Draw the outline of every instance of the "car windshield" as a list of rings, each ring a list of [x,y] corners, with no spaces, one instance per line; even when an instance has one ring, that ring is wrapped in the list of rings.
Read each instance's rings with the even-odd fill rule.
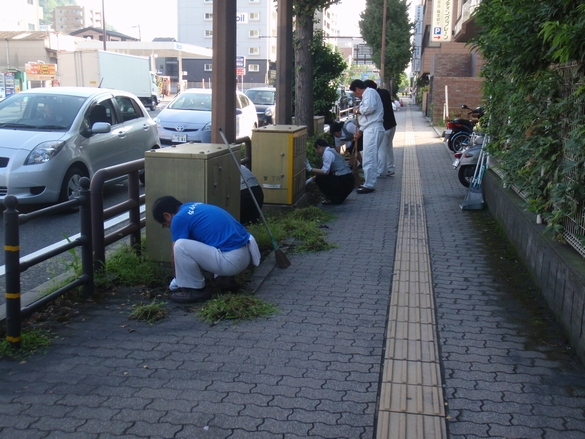
[[[212,107],[212,98],[211,94],[195,93],[183,93],[175,100],[170,104],[169,104],[168,108],[178,110],[211,111]]]
[[[35,130],[65,130],[69,129],[81,107],[87,98],[73,96],[53,94],[32,94],[20,93],[11,96],[0,103],[0,128],[17,128]]]
[[[245,93],[248,98],[250,98],[254,104],[261,105],[275,105],[275,92],[268,90],[249,90]]]

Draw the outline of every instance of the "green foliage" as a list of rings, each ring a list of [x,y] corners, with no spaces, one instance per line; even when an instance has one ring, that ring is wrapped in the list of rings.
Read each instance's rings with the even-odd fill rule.
[[[41,330],[34,328],[29,329],[24,329],[21,333],[21,345],[20,349],[14,349],[10,343],[5,339],[0,342],[0,358],[8,358],[22,360],[36,352],[44,352],[51,343],[51,335],[46,331]]]
[[[403,0],[387,0],[386,29],[386,35],[384,60],[385,80],[392,77],[397,78],[406,68],[412,57],[413,46],[410,38],[414,25],[408,21],[407,1]],[[382,48],[383,10],[384,0],[368,0],[364,11],[361,15],[361,20],[359,24],[361,34],[366,42],[372,49],[372,58],[378,67],[381,68]]]
[[[326,235],[323,231],[323,223],[332,219],[333,215],[314,206],[304,208],[285,211],[267,217],[267,221],[271,230],[277,241],[291,237],[298,241],[298,245],[288,251],[297,253],[306,252],[325,251],[335,246],[326,241]],[[250,233],[254,236],[260,247],[271,247],[271,243],[270,238],[263,224],[254,224],[247,227]]]
[[[220,321],[226,319],[238,321],[243,320],[250,320],[254,318],[265,316],[278,312],[277,308],[273,305],[258,298],[247,295],[224,294],[206,302],[203,307],[197,311],[197,315],[204,321],[211,324],[216,324]]]
[[[334,106],[337,99],[337,86],[347,65],[342,56],[331,44],[325,44],[322,31],[316,31],[311,44],[311,54],[313,62],[313,104],[314,114],[325,116],[325,120],[328,121],[334,119],[330,109]]]
[[[565,215],[578,212],[583,207],[585,200],[584,182],[585,142],[585,96],[583,84],[583,61],[585,57],[585,8],[582,1],[548,0],[529,2],[522,0],[493,0],[482,2],[476,13],[479,34],[472,42],[473,47],[480,50],[486,62],[481,74],[486,78],[483,86],[489,123],[485,129],[490,136],[490,152],[497,158],[506,182],[519,188],[527,199],[527,205],[530,210],[543,216],[549,227],[559,236],[563,229],[561,223]]]
[[[95,283],[97,288],[109,288],[121,286],[127,286],[129,287],[142,285],[150,287],[161,287],[166,285],[167,279],[162,266],[151,260],[144,254],[139,254],[127,244],[119,248],[113,253],[106,258],[106,270],[96,273]]]

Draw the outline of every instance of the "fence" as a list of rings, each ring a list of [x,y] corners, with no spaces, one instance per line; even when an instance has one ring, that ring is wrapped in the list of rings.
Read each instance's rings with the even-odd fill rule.
[[[80,180],[80,194],[79,198],[59,204],[27,214],[20,214],[17,209],[18,201],[16,197],[9,195],[5,197],[4,203],[6,207],[4,214],[5,240],[6,290],[7,340],[14,348],[21,348],[21,320],[49,302],[82,285],[84,296],[88,297],[94,294],[94,274],[92,266],[91,200],[89,194],[90,180],[85,177]],[[80,237],[57,247],[25,262],[20,262],[20,246],[19,225],[58,212],[78,207],[80,211]],[[76,279],[64,286],[21,309],[20,274],[28,268],[77,247],[81,247],[82,274]]]

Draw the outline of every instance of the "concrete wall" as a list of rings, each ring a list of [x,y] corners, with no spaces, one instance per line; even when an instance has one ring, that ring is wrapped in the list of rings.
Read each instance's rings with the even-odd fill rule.
[[[572,345],[580,359],[585,363],[585,327],[584,323],[585,305],[585,260],[569,245],[553,241],[550,234],[544,232],[545,226],[536,224],[536,216],[525,209],[523,200],[512,190],[502,188],[501,181],[495,173],[488,171],[483,179],[484,197],[490,213],[500,223],[540,289],[543,296],[559,322],[566,332]]]

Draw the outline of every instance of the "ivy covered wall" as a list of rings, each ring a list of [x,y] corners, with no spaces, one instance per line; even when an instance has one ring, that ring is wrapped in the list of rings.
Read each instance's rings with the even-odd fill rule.
[[[585,53],[585,0],[484,0],[476,11],[476,22],[481,31],[471,44],[480,51],[486,62],[481,73],[485,78],[483,89],[489,123],[487,130],[491,140],[490,151],[496,158],[507,183],[515,185],[523,192],[530,210],[542,216],[558,238],[562,237],[565,230],[567,217],[581,217],[585,200],[585,87],[583,80]],[[577,232],[578,239],[583,240],[585,233]]]

